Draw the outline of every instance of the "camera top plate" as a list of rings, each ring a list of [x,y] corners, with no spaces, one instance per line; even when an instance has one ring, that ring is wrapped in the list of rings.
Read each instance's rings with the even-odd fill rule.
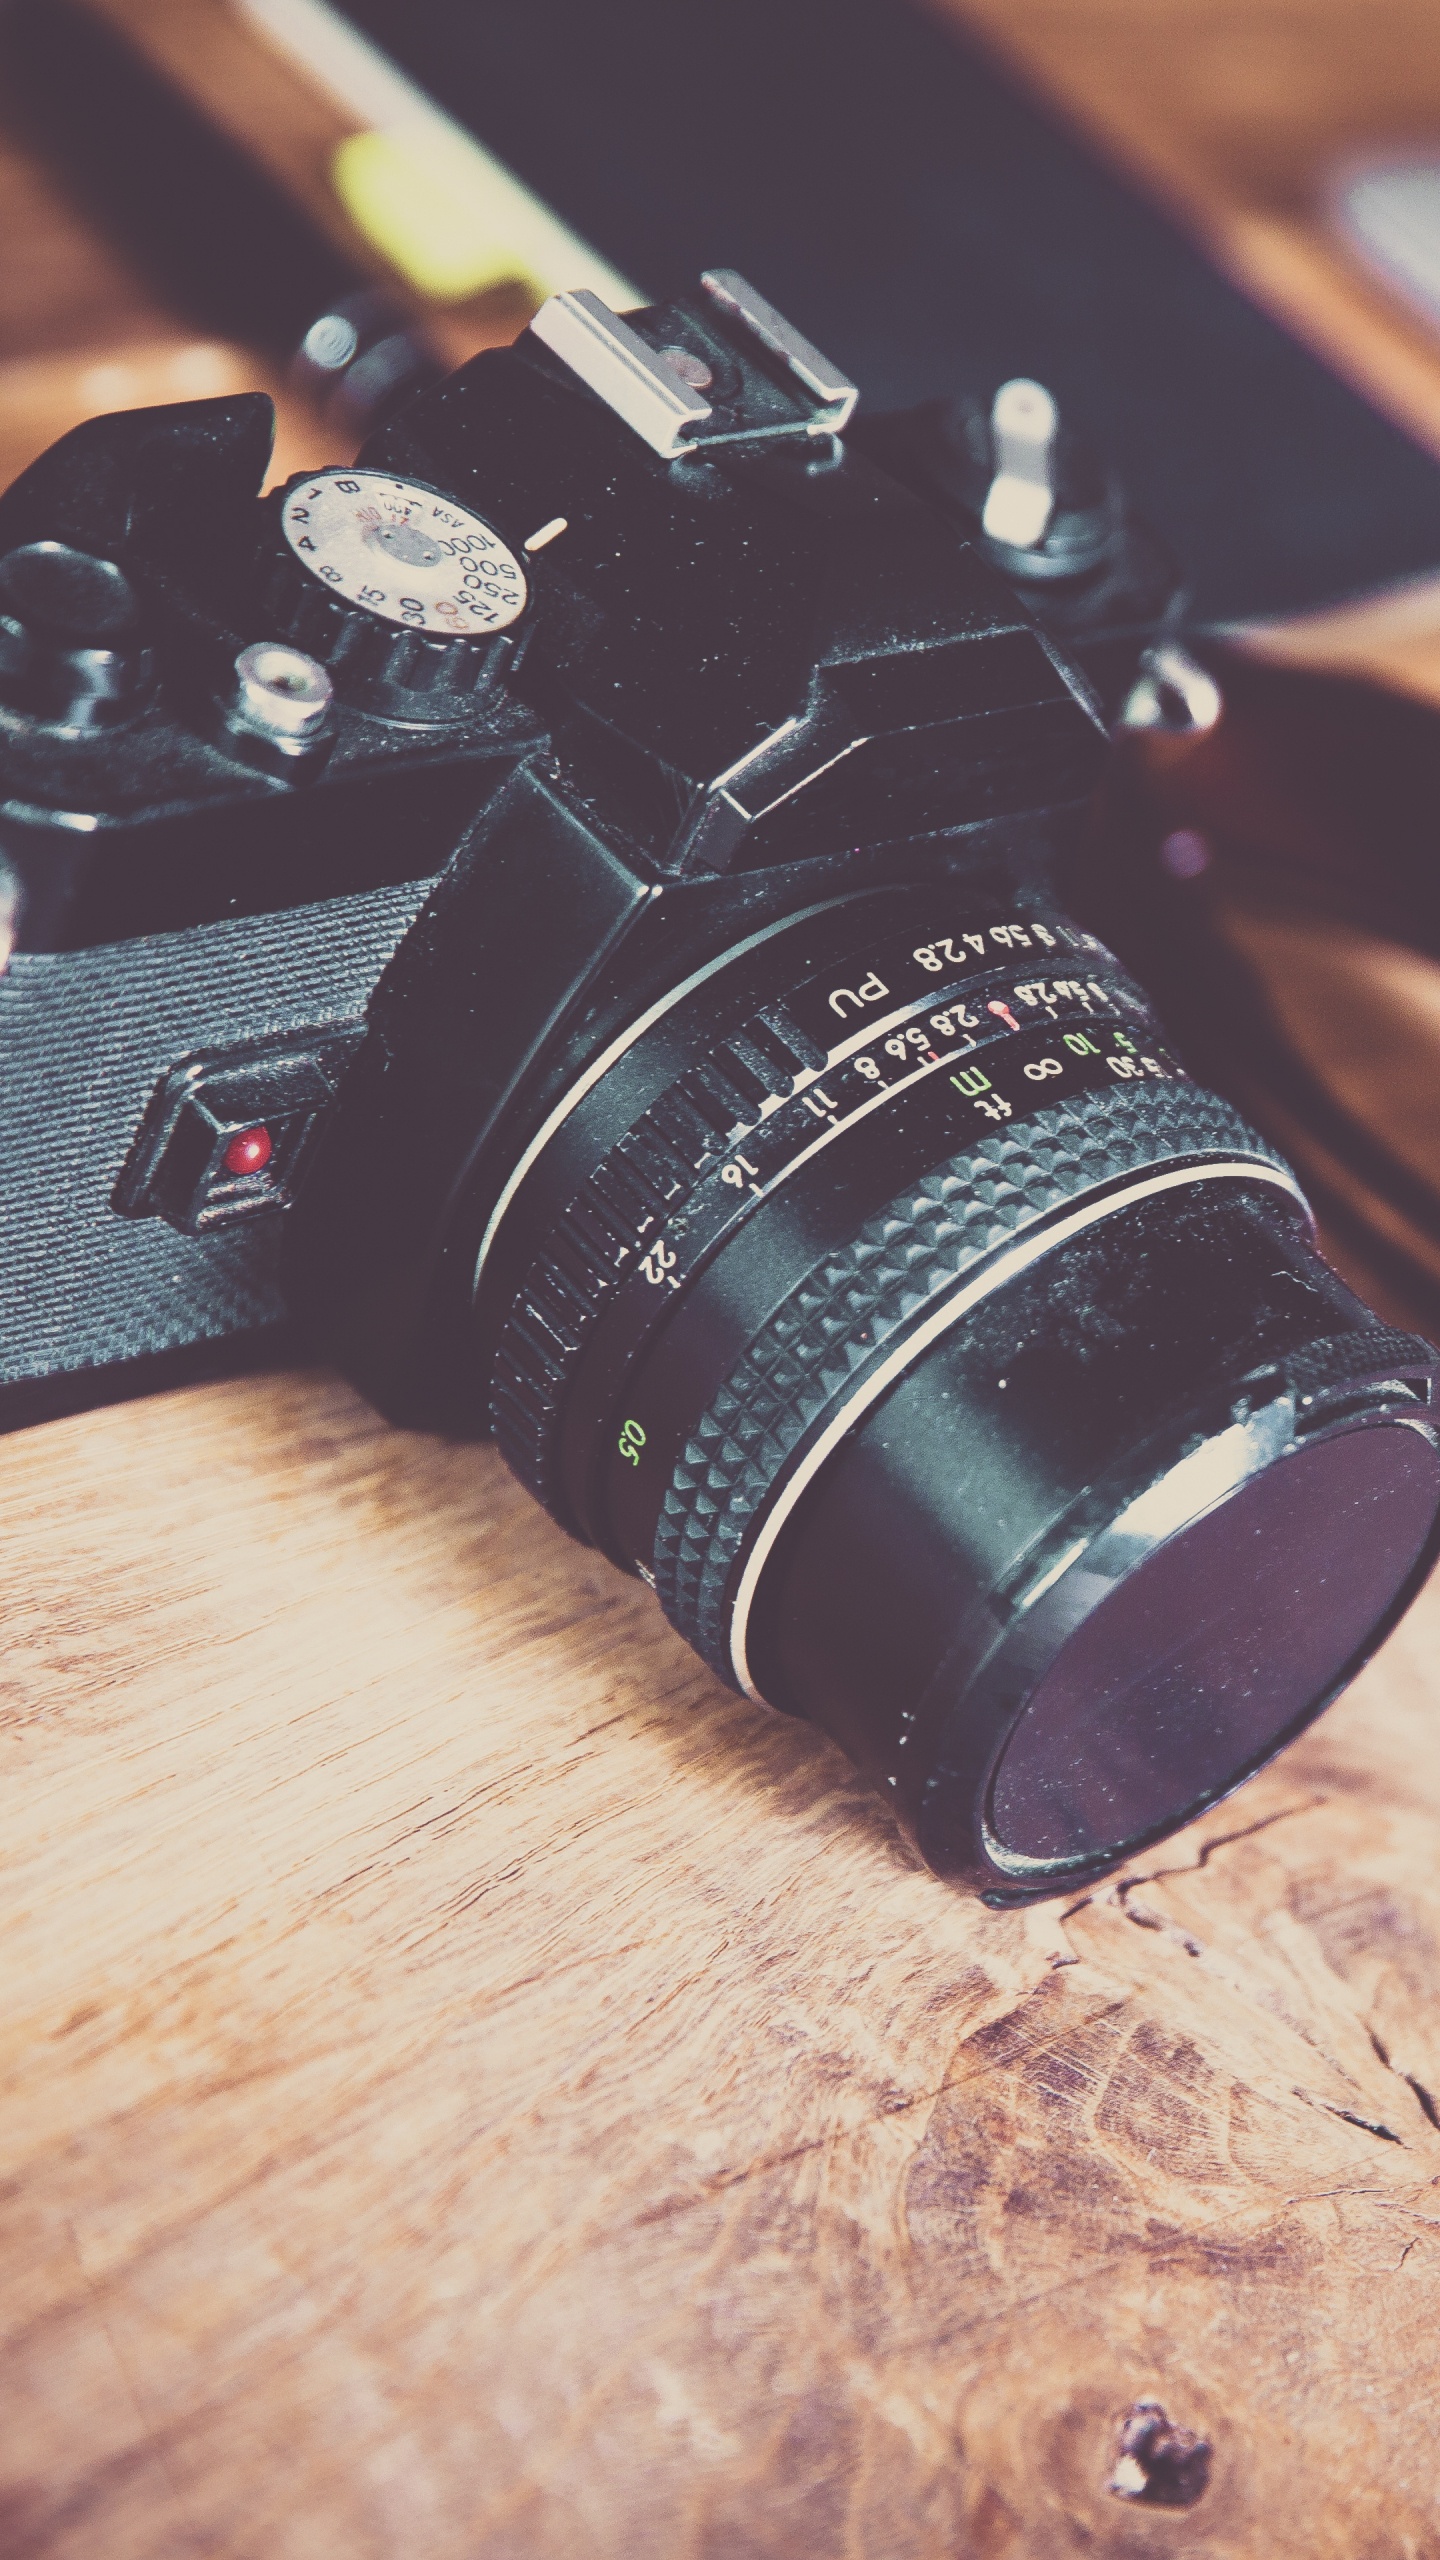
[[[705,270],[699,279],[705,303],[690,308],[676,344],[673,327],[659,345],[645,328],[650,314],[638,314],[638,326],[615,314],[590,290],[556,294],[545,303],[530,324],[532,333],[664,459],[762,437],[840,434],[858,401],[857,388],[737,271]]]

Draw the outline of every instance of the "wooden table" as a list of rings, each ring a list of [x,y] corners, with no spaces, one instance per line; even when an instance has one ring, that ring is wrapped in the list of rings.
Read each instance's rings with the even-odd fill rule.
[[[559,1536],[485,1451],[390,1432],[333,1376],[292,1373],[120,1406],[12,1438],[0,1448],[0,1552],[8,1559],[0,1846],[0,2560],[986,2560],[1177,2554],[1232,2560],[1426,2560],[1440,2549],[1434,2336],[1440,2313],[1440,1590],[1433,1590],[1346,1700],[1273,1773],[1082,1906],[997,1916],[926,1877],[834,1752],[718,1690],[636,1587]],[[1138,136],[1191,97],[1185,52],[1150,45],[1144,83],[1126,88],[1127,27],[1240,23],[1204,0],[1006,0],[1009,33],[1093,109],[1101,26]],[[1123,2415],[1149,2397],[1213,2448],[1199,2503],[1171,2511],[1111,2494]],[[1350,60],[1355,32],[1408,14],[1292,0],[1264,23]]]

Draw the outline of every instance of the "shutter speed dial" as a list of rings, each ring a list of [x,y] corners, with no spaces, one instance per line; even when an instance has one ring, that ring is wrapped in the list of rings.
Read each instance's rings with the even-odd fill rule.
[[[361,470],[323,472],[291,486],[282,501],[281,518],[285,539],[298,562],[336,598],[401,628],[452,639],[486,638],[508,627],[525,608],[528,587],[521,566],[504,542],[482,519],[435,491],[407,479]]]
[[[381,708],[423,718],[462,716],[498,672],[513,645],[506,636],[527,609],[528,585],[521,563],[493,527],[441,491],[391,474],[358,468],[326,470],[292,482],[280,496],[279,517],[282,545],[268,602],[290,637]]]

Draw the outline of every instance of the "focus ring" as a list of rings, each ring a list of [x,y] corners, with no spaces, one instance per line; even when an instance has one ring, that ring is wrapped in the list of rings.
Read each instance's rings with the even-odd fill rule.
[[[555,1449],[560,1417],[574,1369],[634,1253],[637,1215],[669,1216],[696,1186],[698,1163],[722,1147],[728,1133],[753,1121],[760,1102],[789,1093],[799,1074],[823,1061],[823,1053],[789,1026],[782,1008],[772,1007],[671,1085],[612,1149],[568,1205],[518,1293],[499,1345],[492,1388],[491,1423],[506,1462],[524,1486],[553,1514],[561,1510]]]
[[[668,1618],[722,1679],[735,1686],[730,1656],[730,1588],[751,1534],[799,1444],[839,1402],[851,1380],[963,1274],[1058,1206],[1132,1173],[1217,1155],[1246,1157],[1288,1172],[1283,1159],[1224,1102],[1187,1082],[1136,1092],[1091,1095],[988,1138],[919,1179],[809,1273],[742,1356],[687,1442],[662,1505],[653,1558],[656,1588]]]

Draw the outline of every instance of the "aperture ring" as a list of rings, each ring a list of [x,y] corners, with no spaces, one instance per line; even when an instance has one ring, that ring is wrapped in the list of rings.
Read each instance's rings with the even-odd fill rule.
[[[915,1182],[807,1275],[737,1364],[687,1442],[663,1501],[652,1559],[656,1588],[667,1616],[721,1678],[737,1686],[731,1656],[732,1597],[745,1555],[802,1442],[842,1405],[854,1382],[967,1272],[1062,1205],[1134,1173],[1216,1157],[1248,1159],[1291,1178],[1284,1161],[1227,1103],[1187,1082],[1086,1095],[1008,1130],[1000,1129]]]
[[[1084,1080],[1110,1040],[1131,1056],[1105,1063],[1134,1074],[1174,1072],[1138,1045],[1156,1037],[1142,998],[1102,946],[1067,921],[1011,918],[917,943],[918,924],[873,942],[863,965],[833,961],[800,980],[695,1059],[609,1150],[553,1222],[508,1311],[491,1374],[491,1420],[501,1452],[518,1479],[558,1518],[576,1525],[561,1480],[560,1443],[567,1398],[598,1331],[622,1306],[633,1330],[650,1328],[692,1267],[807,1157],[877,1109],[906,1110],[920,1082],[949,1074],[966,1097],[965,1113],[999,1123],[1057,1093],[1050,1079]],[[997,1056],[1033,1080],[1005,1100],[991,1090]],[[1029,1056],[1054,1034],[1054,1057]]]

